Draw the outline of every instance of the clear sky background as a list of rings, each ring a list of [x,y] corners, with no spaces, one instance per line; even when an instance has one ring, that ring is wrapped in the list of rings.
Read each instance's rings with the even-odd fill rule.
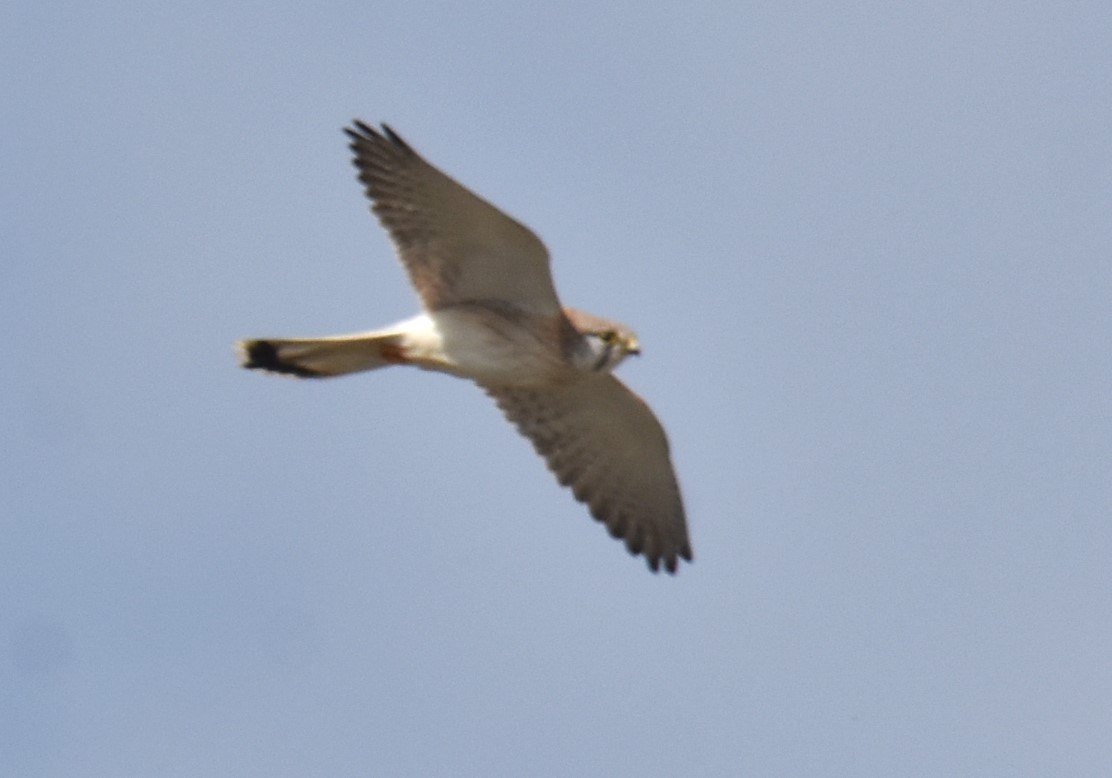
[[[0,405],[0,774],[25,776],[706,775],[1094,775],[1112,763],[1112,7],[1107,3],[691,3],[635,2],[69,3],[17,0],[0,9]],[[480,392],[462,381],[402,369],[326,382],[296,382],[239,371],[231,347],[239,336],[323,334],[371,328],[413,314],[416,300],[362,197],[340,128],[354,117],[390,123],[433,162],[532,227],[547,241],[564,301],[633,324],[645,350],[619,374],[651,403],[670,432],[697,560],[674,577],[654,576],[592,521]]]

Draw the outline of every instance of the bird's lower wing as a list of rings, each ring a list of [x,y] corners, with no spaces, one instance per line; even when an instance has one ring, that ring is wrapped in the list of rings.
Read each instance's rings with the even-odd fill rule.
[[[562,485],[569,486],[578,500],[587,504],[593,516],[607,526],[611,535],[624,540],[631,554],[643,554],[655,572],[662,562],[669,572],[675,572],[679,559],[692,560],[682,502],[663,429],[648,406],[611,374],[585,376],[578,380],[548,388],[484,387],[509,419],[531,441]]]

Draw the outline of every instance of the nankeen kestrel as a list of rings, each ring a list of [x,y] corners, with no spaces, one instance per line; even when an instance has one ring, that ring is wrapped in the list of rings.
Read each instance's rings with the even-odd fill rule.
[[[682,503],[664,431],[648,406],[610,373],[627,355],[640,353],[636,335],[624,325],[560,305],[551,276],[547,249],[534,233],[429,164],[385,124],[379,131],[357,120],[346,131],[371,208],[390,235],[423,305],[421,314],[381,330],[321,338],[253,339],[237,343],[243,367],[312,378],[330,377],[392,365],[409,365],[470,379],[484,389],[548,463],[554,474],[632,554],[643,554],[652,570],[675,572],[679,559],[692,560]]]

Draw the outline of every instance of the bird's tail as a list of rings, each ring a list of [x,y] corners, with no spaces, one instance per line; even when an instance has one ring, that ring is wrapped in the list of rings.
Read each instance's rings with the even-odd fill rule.
[[[236,343],[241,367],[308,378],[333,377],[407,362],[401,346],[401,334],[395,331],[383,331],[317,338],[261,339],[242,340]]]

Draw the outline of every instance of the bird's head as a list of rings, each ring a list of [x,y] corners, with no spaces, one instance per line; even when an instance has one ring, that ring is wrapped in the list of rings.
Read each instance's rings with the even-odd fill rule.
[[[575,361],[583,369],[594,372],[604,372],[612,370],[629,355],[640,355],[640,349],[638,340],[632,329],[620,323],[604,319],[573,309],[565,309],[565,313],[582,338]]]

